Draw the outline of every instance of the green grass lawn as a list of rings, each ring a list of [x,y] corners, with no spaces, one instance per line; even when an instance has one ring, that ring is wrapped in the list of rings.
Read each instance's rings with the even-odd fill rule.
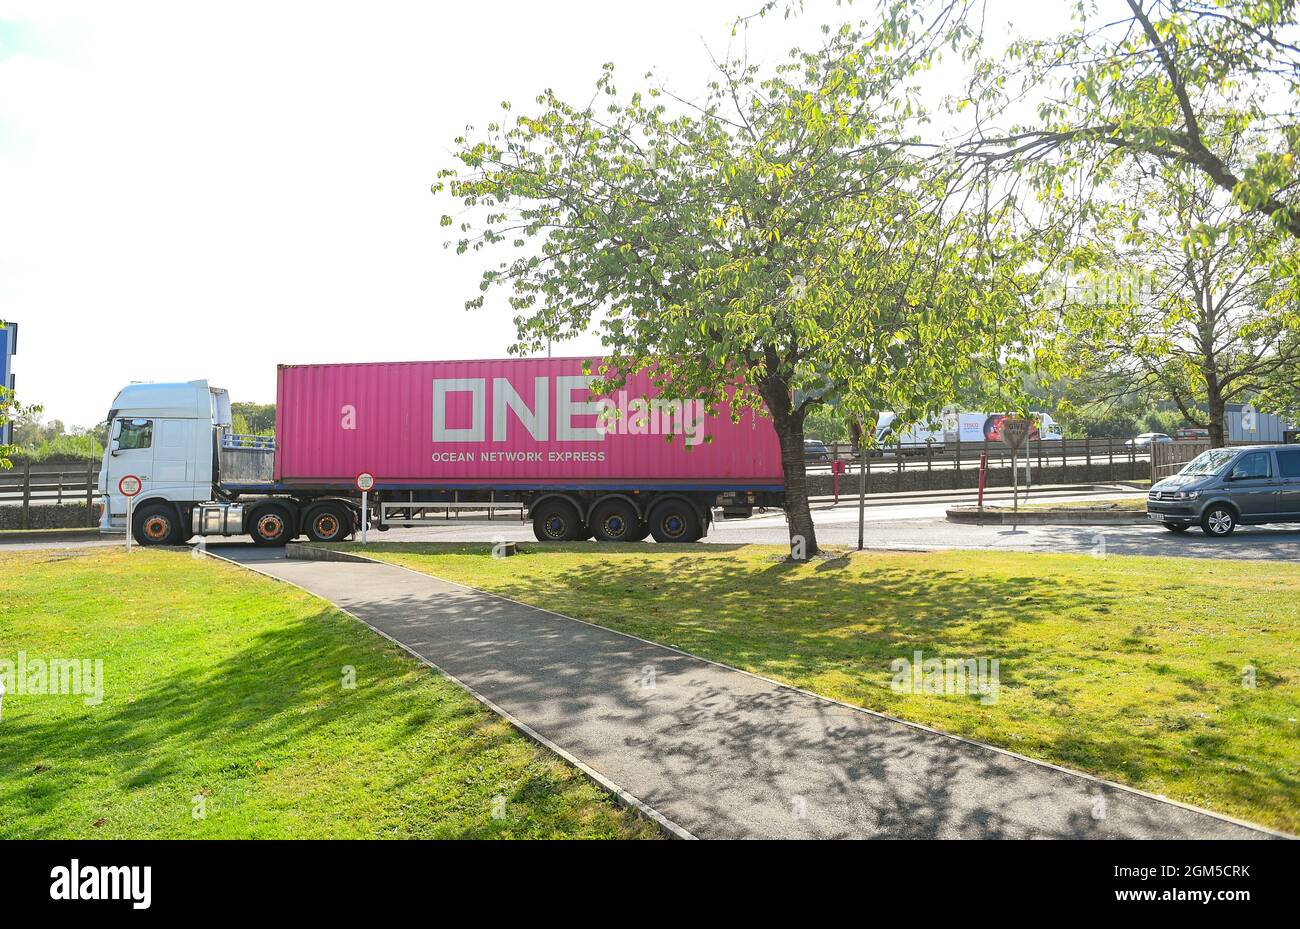
[[[1120,510],[1140,512],[1146,512],[1147,500],[1146,496],[1114,498],[1100,501],[1096,500],[1070,501],[1032,501],[1021,505],[1021,510],[1090,509]],[[1010,506],[1000,505],[993,509],[1012,510]]]
[[[1290,832],[1300,831],[1300,566],[1268,562],[1076,556],[1003,552],[872,553],[797,565],[780,562],[781,549],[761,546],[523,546],[519,556],[493,560],[486,545],[371,544],[370,555],[599,623],[826,695]],[[894,693],[890,661],[919,651],[936,658],[998,658],[1001,689],[996,704],[984,705],[975,697]],[[1256,687],[1242,683],[1251,667]]]
[[[37,659],[102,659],[103,702],[87,706],[84,695],[6,695],[0,725],[0,838],[93,837],[636,837],[658,834],[649,824],[621,808],[571,767],[519,735],[460,689],[360,624],[303,592],[213,560],[171,551],[99,549],[0,554],[0,660]],[[344,687],[346,668],[355,669],[355,688]]]

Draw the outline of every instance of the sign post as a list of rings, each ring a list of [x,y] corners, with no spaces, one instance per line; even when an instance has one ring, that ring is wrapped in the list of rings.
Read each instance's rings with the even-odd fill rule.
[[[867,480],[867,462],[868,448],[866,439],[867,433],[862,418],[855,418],[852,424],[853,432],[859,457],[858,521],[858,541],[857,550],[862,551],[864,547],[865,513],[865,499]]]
[[[1012,450],[1013,476],[1013,531],[1018,529],[1018,451],[1024,443],[1030,431],[1031,423],[1028,419],[1017,417],[1007,417],[1002,420],[1001,427],[1001,439]]]
[[[134,498],[142,491],[142,480],[136,475],[125,475],[120,480],[118,486],[119,492],[127,498],[126,517],[126,552],[130,552],[132,548],[133,536],[133,506]]]
[[[373,474],[363,471],[356,476],[355,485],[361,493],[361,515],[362,545],[367,544],[367,534],[369,518],[368,505],[368,493],[374,487],[375,481]]]

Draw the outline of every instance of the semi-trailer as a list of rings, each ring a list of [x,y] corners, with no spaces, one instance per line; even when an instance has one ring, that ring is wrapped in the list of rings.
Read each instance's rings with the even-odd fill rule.
[[[484,509],[519,513],[542,541],[696,541],[708,532],[716,510],[730,518],[748,517],[755,507],[783,507],[784,486],[778,441],[769,419],[753,410],[708,409],[701,399],[656,392],[646,371],[632,376],[622,388],[599,397],[591,386],[602,359],[550,358],[279,366],[277,374],[276,428],[273,438],[233,434],[230,395],[204,380],[167,384],[135,383],[119,391],[109,413],[110,433],[97,484],[104,503],[99,527],[105,532],[131,531],[142,545],[179,544],[195,536],[248,536],[261,545],[282,545],[302,535],[314,541],[339,541],[354,535],[362,521],[359,475],[374,478],[366,496],[369,525],[378,530],[443,521],[449,510]],[[127,526],[127,500],[118,485],[128,475],[141,479]]]

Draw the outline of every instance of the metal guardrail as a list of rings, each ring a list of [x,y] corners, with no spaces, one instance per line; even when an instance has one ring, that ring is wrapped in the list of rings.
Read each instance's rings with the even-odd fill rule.
[[[1011,467],[1012,451],[1001,442],[984,440],[977,442],[907,444],[869,450],[867,465],[870,471],[903,471],[921,469],[930,471],[975,469],[982,455],[987,454],[990,467]],[[1125,444],[1130,440],[1112,437],[1106,438],[1054,440],[1029,440],[1020,452],[1017,460],[1023,462],[1027,453],[1032,468],[1041,470],[1070,465],[1099,465],[1134,464],[1150,460],[1150,448]],[[809,468],[826,467],[833,461],[859,462],[860,457],[849,443],[827,443],[828,458],[824,460],[805,460]]]
[[[225,433],[222,437],[222,448],[245,448],[268,449],[275,450],[275,440],[273,436],[265,436]]]

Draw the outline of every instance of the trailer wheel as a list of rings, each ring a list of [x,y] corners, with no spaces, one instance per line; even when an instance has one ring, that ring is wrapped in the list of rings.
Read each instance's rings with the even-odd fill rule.
[[[703,535],[699,517],[694,508],[684,500],[673,499],[659,502],[652,507],[648,519],[650,531],[656,542],[663,543],[685,543],[698,541]]]
[[[639,541],[645,537],[645,533],[641,531],[643,524],[633,506],[625,500],[615,498],[599,503],[592,512],[590,523],[592,531],[597,541],[606,542],[632,542]]]
[[[181,530],[177,513],[174,507],[166,504],[147,504],[133,514],[132,532],[135,539],[141,546],[162,545],[175,545],[181,543]]]
[[[306,535],[312,542],[337,542],[345,539],[353,532],[353,520],[350,512],[340,505],[328,504],[317,507],[308,513],[305,526]]]
[[[576,509],[573,505],[562,499],[549,499],[533,509],[533,524],[534,534],[537,540],[555,542],[576,541],[587,537],[589,531],[580,518]]]
[[[626,541],[631,542],[640,542],[645,540],[650,534],[650,526],[646,521],[638,519],[636,528]]]
[[[285,546],[292,536],[291,515],[288,510],[280,506],[266,506],[255,511],[249,531],[255,544],[267,546]]]

